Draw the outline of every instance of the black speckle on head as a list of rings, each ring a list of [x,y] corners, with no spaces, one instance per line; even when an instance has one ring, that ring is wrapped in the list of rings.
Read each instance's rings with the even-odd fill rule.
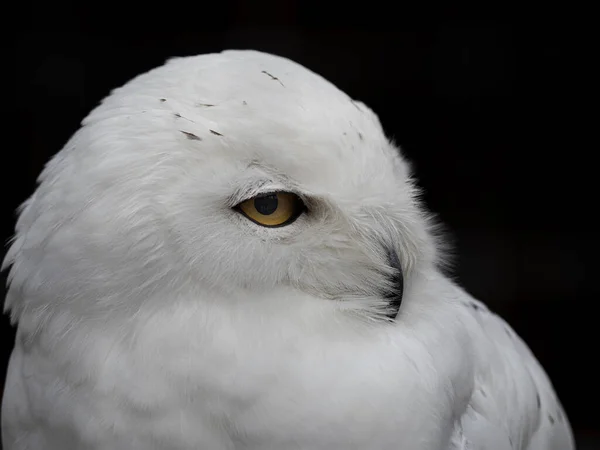
[[[186,136],[189,140],[201,141],[202,139],[196,135],[192,133],[180,130],[180,132]]]
[[[161,98],[159,99],[161,103],[163,103],[167,101],[166,98]]]
[[[478,311],[481,309],[479,305],[478,304],[474,302],[470,302],[469,305],[473,310]]]
[[[284,86],[282,82],[276,77],[265,70],[264,70],[261,72],[269,76],[272,80],[277,81],[283,86]]]
[[[216,105],[204,103],[197,103],[196,106],[201,107],[212,107]]]
[[[212,130],[208,130],[213,134],[219,136],[223,136],[222,134],[218,132],[211,129]]]
[[[541,407],[541,399],[539,393],[536,393],[536,397],[537,407],[539,410]]]
[[[358,136],[361,141],[365,139],[364,138],[362,134],[363,133],[358,132]]]
[[[555,420],[553,416],[549,414],[548,417],[549,420],[551,424],[554,424],[555,422]]]
[[[247,104],[247,102],[246,101],[242,101],[242,104],[246,106]]]
[[[181,118],[182,117],[181,114],[177,113],[174,114],[175,118]]]

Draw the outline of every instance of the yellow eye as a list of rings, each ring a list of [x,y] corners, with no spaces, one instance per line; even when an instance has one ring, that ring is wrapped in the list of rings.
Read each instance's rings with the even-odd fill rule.
[[[278,227],[290,224],[298,218],[305,208],[303,202],[297,195],[287,192],[272,192],[259,195],[243,202],[239,204],[237,208],[249,219],[262,226],[269,227]]]

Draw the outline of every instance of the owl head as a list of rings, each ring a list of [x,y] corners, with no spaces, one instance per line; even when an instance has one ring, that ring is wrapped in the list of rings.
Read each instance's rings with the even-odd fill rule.
[[[26,312],[71,310],[83,315],[130,314],[168,302],[244,302],[259,308],[264,304],[285,309],[302,300],[329,313],[349,314],[368,319],[394,320],[419,277],[440,262],[439,248],[424,210],[420,206],[407,162],[385,134],[376,115],[363,103],[355,101],[320,76],[287,59],[254,51],[228,51],[216,54],[173,59],[112,92],[86,119],[64,148],[48,163],[39,179],[39,187],[21,209],[14,240],[3,265],[11,267],[7,305],[16,321]]]

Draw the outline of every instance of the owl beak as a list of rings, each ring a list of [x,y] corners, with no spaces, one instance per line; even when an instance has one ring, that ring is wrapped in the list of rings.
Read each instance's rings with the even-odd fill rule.
[[[382,296],[388,300],[390,312],[386,315],[389,319],[394,320],[397,318],[400,306],[401,306],[404,288],[404,282],[403,273],[399,257],[395,249],[391,249],[387,248],[388,261],[388,265],[394,269],[390,278],[390,289],[386,289]]]

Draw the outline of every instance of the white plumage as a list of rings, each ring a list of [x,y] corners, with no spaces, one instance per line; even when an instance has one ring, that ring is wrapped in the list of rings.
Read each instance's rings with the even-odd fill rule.
[[[82,127],[44,169],[36,192],[23,206],[4,267],[11,266],[6,307],[18,325],[16,345],[11,358],[2,410],[3,442],[6,450],[292,450],[468,450],[568,450],[574,448],[569,423],[546,375],[526,346],[505,322],[467,294],[440,271],[440,244],[417,200],[407,164],[385,136],[375,114],[314,73],[286,59],[253,51],[231,51],[173,60],[116,90],[84,120]],[[274,192],[286,192],[305,205],[296,219],[278,227],[262,227],[236,206]]]

